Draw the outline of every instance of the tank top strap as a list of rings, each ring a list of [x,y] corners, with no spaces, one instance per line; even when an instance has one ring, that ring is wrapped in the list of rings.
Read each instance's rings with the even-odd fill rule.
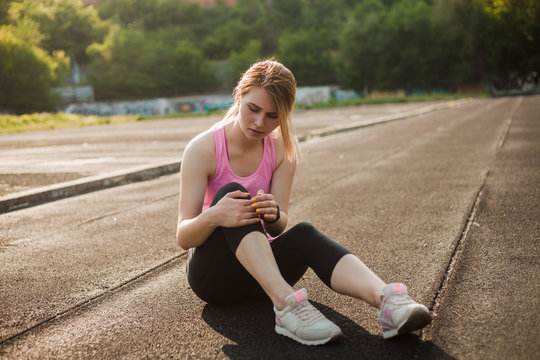
[[[219,174],[223,174],[224,167],[226,167],[226,160],[228,156],[227,146],[224,127],[220,127],[214,131],[215,148],[216,164],[215,174],[214,177]]]
[[[276,162],[275,147],[274,140],[271,134],[264,138],[264,146],[263,157],[262,161],[265,162],[265,166],[261,169],[264,171],[266,170],[266,177],[271,177],[276,166]]]

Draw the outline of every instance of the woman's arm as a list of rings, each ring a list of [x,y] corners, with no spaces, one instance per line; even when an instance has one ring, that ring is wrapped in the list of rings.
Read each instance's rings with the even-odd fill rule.
[[[212,161],[212,158],[208,151],[210,139],[206,135],[202,135],[189,143],[185,149],[182,161],[180,173],[180,182],[179,211],[176,236],[178,244],[184,249],[187,249],[201,245],[217,226],[208,214],[201,213],[210,166],[206,165]]]

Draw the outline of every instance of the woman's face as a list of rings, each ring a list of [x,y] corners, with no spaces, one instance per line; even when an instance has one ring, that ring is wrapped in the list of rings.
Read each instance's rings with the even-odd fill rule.
[[[239,123],[244,134],[249,138],[254,139],[262,139],[276,129],[279,124],[278,115],[273,99],[263,87],[254,87],[247,93],[243,97],[240,102],[239,119]]]

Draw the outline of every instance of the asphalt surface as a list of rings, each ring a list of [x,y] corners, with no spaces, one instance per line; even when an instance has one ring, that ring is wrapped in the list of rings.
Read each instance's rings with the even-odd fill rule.
[[[436,343],[444,348],[452,348],[458,357],[467,358],[472,354],[477,358],[513,358],[520,359],[537,358],[540,353],[539,297],[540,271],[540,113],[540,101],[537,97],[524,99],[511,118],[511,125],[506,139],[501,139],[500,148],[490,172],[482,189],[474,216],[470,223],[470,228],[459,249],[445,291],[437,306],[439,318],[432,330],[426,337],[436,339]]]
[[[540,351],[538,305],[540,164],[539,131],[540,97],[474,100],[386,123],[304,141],[300,146],[304,156],[299,165],[290,208],[290,224],[307,220],[350,249],[386,281],[406,282],[413,297],[435,311],[434,323],[423,332],[383,342],[375,311],[360,301],[332,293],[309,271],[296,287],[306,287],[314,304],[341,327],[346,336],[332,345],[310,348],[274,334],[272,309],[269,303],[247,304],[229,307],[210,307],[198,299],[188,287],[185,277],[185,255],[174,242],[179,187],[177,174],[80,195],[0,215],[0,262],[2,268],[0,286],[0,358],[299,358],[465,358],[534,359]],[[316,119],[304,133],[336,124],[336,111],[308,111],[301,115]],[[168,121],[125,125],[125,132],[136,126],[160,127]],[[353,125],[363,108],[349,108],[347,117]],[[12,144],[1,152],[24,149],[24,145]],[[203,128],[214,119],[196,120]],[[388,113],[400,113],[397,107],[388,106]],[[21,167],[32,157],[20,156]],[[373,114],[362,120],[376,119],[381,114]],[[54,140],[43,147],[54,147]]]
[[[179,162],[184,148],[190,139],[219,120],[219,116],[147,121],[123,124],[104,125],[79,128],[0,135],[0,200],[9,195],[31,190],[42,191],[41,187],[81,179],[87,183],[89,177],[109,177],[113,173],[125,173],[134,168],[154,167],[158,164]],[[293,117],[298,134],[303,137],[342,126],[347,127],[412,115],[419,112],[425,112],[457,106],[470,101],[465,99],[456,101],[444,101],[342,108],[313,111],[294,111]]]

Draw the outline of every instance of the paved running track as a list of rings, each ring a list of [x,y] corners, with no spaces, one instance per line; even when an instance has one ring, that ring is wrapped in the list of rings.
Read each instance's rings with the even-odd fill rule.
[[[302,142],[302,155],[293,189],[289,223],[308,221],[350,249],[386,281],[405,281],[413,298],[434,310],[433,324],[422,332],[383,342],[375,311],[360,301],[333,293],[310,270],[296,287],[306,287],[314,304],[341,327],[345,336],[335,343],[321,347],[305,347],[274,333],[272,309],[268,302],[221,308],[206,305],[191,292],[185,278],[185,254],[175,243],[178,190],[178,174],[81,195],[0,215],[0,359],[31,358],[184,358],[203,359],[222,358],[245,359],[261,358],[442,359],[534,359],[540,351],[539,325],[540,151],[540,96],[475,100],[446,109]]]

